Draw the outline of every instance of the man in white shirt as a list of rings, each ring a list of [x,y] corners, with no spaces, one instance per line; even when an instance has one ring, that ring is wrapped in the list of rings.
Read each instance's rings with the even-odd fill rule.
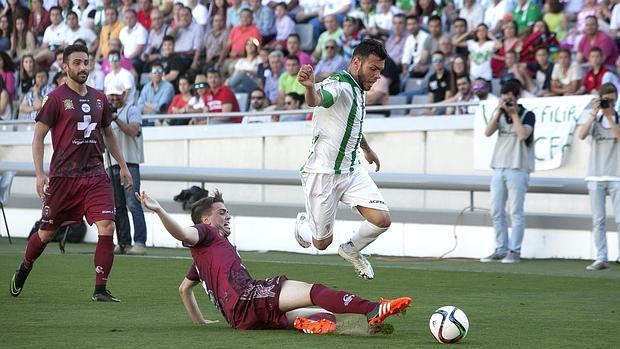
[[[77,14],[72,11],[67,15],[66,22],[69,30],[67,30],[65,39],[68,44],[73,44],[76,40],[80,39],[84,40],[87,44],[88,49],[89,53],[95,53],[97,50],[99,44],[99,40],[97,35],[90,29],[86,27],[80,25],[79,19]]]
[[[413,15],[408,15],[406,21],[406,27],[409,34],[406,40],[401,62],[403,67],[403,73],[407,76],[411,75],[415,77],[423,77],[425,72],[424,67],[419,65],[422,55],[423,49],[423,45],[429,35],[425,32],[420,30],[420,25],[417,17]]]
[[[508,7],[505,0],[493,0],[488,6],[484,14],[484,23],[486,24],[490,31],[494,33],[500,30],[501,21],[508,12]]]
[[[51,24],[45,30],[41,46],[36,52],[34,56],[35,60],[40,63],[47,63],[54,60],[57,49],[62,48],[67,44],[66,38],[69,28],[63,23],[62,12],[60,7],[55,6],[50,9],[49,15]]]
[[[200,44],[203,34],[201,27],[196,23],[193,20],[191,9],[187,7],[183,7],[179,11],[180,20],[177,26],[172,30],[171,35],[175,36],[174,52],[179,55],[184,64],[188,67],[192,62],[194,57],[195,51],[200,48]]]
[[[127,105],[133,105],[136,99],[136,84],[135,79],[131,72],[121,66],[120,61],[120,52],[116,50],[111,50],[107,58],[110,64],[111,70],[106,76],[104,80],[104,87],[106,88],[113,85],[122,86],[124,91],[124,97]]]
[[[148,34],[147,30],[139,23],[138,23],[135,10],[131,9],[126,9],[124,13],[126,26],[122,28],[119,34],[119,38],[124,48],[123,52],[125,57],[131,60],[134,67],[138,73],[140,73],[142,64],[140,57],[147,42]]]
[[[191,10],[192,15],[196,23],[201,26],[204,31],[208,22],[209,16],[207,7],[202,4],[197,0],[188,0],[187,5]]]

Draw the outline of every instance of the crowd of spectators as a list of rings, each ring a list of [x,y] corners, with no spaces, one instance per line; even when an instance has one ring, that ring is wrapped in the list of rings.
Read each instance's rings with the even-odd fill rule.
[[[66,45],[80,42],[87,46],[91,59],[89,86],[103,90],[111,84],[121,86],[127,104],[134,104],[143,115],[192,113],[191,117],[144,121],[145,125],[206,124],[206,118],[194,117],[196,113],[248,110],[274,110],[275,116],[249,118],[244,122],[269,122],[307,119],[306,115],[277,115],[277,110],[291,109],[291,105],[303,107],[303,88],[295,78],[302,64],[313,64],[318,81],[346,68],[354,48],[366,38],[376,38],[385,42],[389,57],[381,78],[367,94],[368,104],[387,104],[393,95],[406,96],[408,102],[474,101],[491,98],[504,81],[517,79],[524,88],[524,96],[558,96],[597,93],[603,83],[611,82],[620,88],[619,70],[620,12],[619,0],[356,0],[210,0],[81,0],[0,0],[0,119],[32,119],[40,108],[45,95],[64,80],[62,69],[62,51]],[[449,108],[438,106],[426,112],[464,114],[472,112],[467,107]],[[242,122],[243,118],[209,118],[209,123]],[[406,83],[413,79],[421,79],[419,84]],[[237,99],[240,94],[248,97],[246,101]]]

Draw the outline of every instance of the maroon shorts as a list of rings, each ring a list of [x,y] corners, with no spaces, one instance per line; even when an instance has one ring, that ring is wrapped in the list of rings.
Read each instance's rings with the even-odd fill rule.
[[[276,329],[289,328],[290,326],[285,313],[279,310],[279,298],[283,282],[288,280],[286,276],[282,275],[263,280],[257,280],[245,291],[241,295],[235,307],[233,328],[238,329],[251,330],[264,329]]]
[[[40,230],[56,230],[65,225],[81,222],[84,215],[89,225],[98,221],[115,219],[115,206],[112,186],[109,178],[105,173],[100,175],[92,177],[52,177],[43,200],[42,216]]]

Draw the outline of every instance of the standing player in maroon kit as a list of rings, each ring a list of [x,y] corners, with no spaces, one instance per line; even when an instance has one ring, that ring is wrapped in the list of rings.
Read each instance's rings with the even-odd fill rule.
[[[144,206],[156,213],[169,233],[186,246],[190,248],[194,263],[180,287],[180,293],[187,311],[194,322],[201,323],[211,323],[204,319],[196,302],[192,289],[198,283],[202,284],[210,299],[221,312],[228,323],[235,329],[269,329],[294,327],[307,333],[322,334],[336,330],[336,319],[332,313],[352,313],[365,315],[372,329],[376,330],[388,316],[401,313],[411,304],[411,298],[404,297],[393,300],[370,301],[348,292],[336,290],[320,284],[312,284],[287,279],[284,275],[277,276],[263,280],[254,280],[248,272],[235,248],[228,240],[230,233],[230,215],[219,192],[212,196],[204,198],[193,204],[191,215],[194,226],[183,228],[153,199],[143,191],[141,195],[136,194]],[[306,308],[314,305],[321,308]]]
[[[113,262],[113,241],[115,209],[112,185],[104,169],[100,136],[101,133],[109,151],[120,165],[121,182],[129,189],[132,185],[132,179],[111,127],[112,116],[105,94],[87,86],[89,58],[87,48],[81,45],[70,45],[64,50],[62,66],[68,77],[66,84],[59,86],[44,99],[42,108],[37,115],[32,148],[36,175],[36,192],[43,200],[41,224],[37,234],[33,234],[29,240],[22,263],[13,276],[10,287],[10,294],[15,297],[19,296],[35,261],[41,254],[58,229],[68,224],[80,222],[85,215],[89,224],[96,224],[98,231],[98,241],[94,257],[94,266],[96,277],[94,294],[91,300],[119,302],[106,288],[107,281]],[[43,170],[44,138],[51,129],[53,151],[48,179]]]

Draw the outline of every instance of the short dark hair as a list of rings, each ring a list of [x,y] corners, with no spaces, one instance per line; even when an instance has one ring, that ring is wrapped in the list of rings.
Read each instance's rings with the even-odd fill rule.
[[[80,38],[76,39],[73,43],[74,45],[78,45],[87,46],[86,41],[83,39]]]
[[[86,54],[88,57],[88,50],[86,46],[78,44],[73,44],[66,47],[65,48],[63,54],[63,61],[64,63],[68,63],[70,55],[77,52],[82,52]]]
[[[388,55],[382,42],[375,39],[367,39],[363,41],[354,49],[352,57],[359,57],[363,59],[368,57],[371,55],[376,55],[379,59],[384,60],[388,57]]]
[[[257,87],[252,90],[251,91],[248,96],[251,97],[253,93],[258,91],[259,92],[263,95],[264,98],[266,95],[263,89]]]
[[[419,20],[417,16],[413,14],[408,15],[406,17],[406,21],[411,19],[417,21],[415,22],[419,22]]]
[[[431,55],[432,56],[438,54],[436,55],[440,55],[444,57],[445,57],[445,56],[444,52],[440,50],[438,50],[434,51]]]
[[[299,102],[300,105],[303,104],[304,100],[304,96],[298,93],[294,92],[291,92],[286,94],[286,96],[288,96],[295,100],[295,101]]]
[[[274,9],[278,7],[284,7],[284,9],[287,9],[287,6],[285,2],[278,2],[274,8]]]
[[[67,18],[72,15],[76,17],[77,20],[78,18],[78,17],[77,13],[73,11],[69,11],[66,16],[66,18]]]
[[[557,52],[559,56],[559,53],[566,53],[569,57],[571,56],[571,52],[568,48],[563,47],[559,48]]]
[[[550,50],[548,46],[544,45],[541,45],[536,48],[535,52],[538,52],[540,50],[545,50],[549,55],[550,51]]]
[[[51,13],[51,12],[55,10],[60,12],[60,13],[62,17],[62,8],[58,6],[52,6],[49,10],[50,15]]]
[[[106,6],[104,10],[104,14],[105,12],[105,11],[109,9],[114,11],[115,15],[118,16],[118,10],[114,7],[110,5],[108,6]]]
[[[428,22],[429,24],[432,21],[439,21],[439,22],[441,26],[441,17],[437,15],[433,15],[429,17]]]
[[[597,52],[602,55],[603,52],[600,47],[596,46],[595,46],[591,48],[588,54],[592,53],[593,52]]]
[[[291,33],[293,34],[288,35],[287,39],[293,37],[297,38],[299,42],[300,41],[301,43],[301,39],[299,35],[300,34],[295,33]]]
[[[404,13],[396,13],[398,14],[394,14],[392,18],[392,19],[397,18],[402,18],[404,21],[405,19],[406,18]]]
[[[173,43],[175,42],[175,38],[173,36],[169,35],[165,35],[163,38],[162,43],[168,41],[172,42]]]
[[[603,96],[603,95],[611,93],[616,93],[614,94],[618,95],[618,91],[616,87],[613,83],[609,82],[602,84],[600,89],[599,90],[599,96]]]
[[[513,78],[506,80],[502,86],[500,92],[500,94],[506,94],[511,93],[515,96],[519,96],[520,95],[522,90],[522,86],[521,82],[517,79]]]
[[[119,55],[120,57],[120,51],[118,50],[111,50],[108,52],[108,56],[113,55]]]
[[[471,80],[469,74],[465,73],[459,73],[456,77],[455,81],[457,81],[461,79],[466,79],[469,84],[471,84]]]
[[[453,24],[459,22],[464,22],[464,23],[467,28],[468,23],[466,19],[461,17],[459,17],[454,20]]]
[[[191,219],[194,224],[201,224],[203,215],[210,215],[212,207],[214,203],[224,203],[222,194],[219,190],[215,190],[214,196],[207,196],[195,202],[191,207]]]
[[[288,60],[286,61],[290,60],[294,60],[297,61],[298,65],[300,62],[300,60],[298,56],[293,54],[289,55],[288,55],[286,59]]]
[[[252,15],[253,13],[251,9],[247,8],[243,8],[239,13],[240,14],[244,12],[248,12]],[[190,11],[191,13],[191,9],[188,7],[187,7]]]

